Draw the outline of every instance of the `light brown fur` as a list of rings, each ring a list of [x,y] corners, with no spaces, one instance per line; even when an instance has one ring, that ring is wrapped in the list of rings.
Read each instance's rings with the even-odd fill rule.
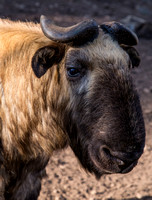
[[[52,82],[56,81],[56,69],[54,72],[53,80],[49,79],[53,70],[48,71],[46,75],[40,79],[37,79],[32,71],[31,64],[31,60],[35,52],[40,48],[44,46],[52,45],[52,42],[43,35],[39,25],[28,23],[12,22],[7,20],[5,21],[0,21],[0,51],[1,49],[0,59],[0,117],[3,123],[2,138],[5,150],[11,158],[18,153],[22,155],[24,159],[29,159],[35,157],[44,151],[51,154],[54,149],[64,147],[66,140],[65,136],[59,126],[57,127],[55,123],[50,116],[54,114],[50,109],[50,103],[49,99],[56,95],[56,91],[53,88]]]

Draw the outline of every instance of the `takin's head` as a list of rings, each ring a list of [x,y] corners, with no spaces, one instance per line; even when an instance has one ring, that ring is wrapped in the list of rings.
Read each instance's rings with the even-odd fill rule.
[[[41,26],[44,33],[49,39],[54,41],[59,47],[51,53],[51,47],[46,48],[48,53],[43,53],[43,49],[39,50],[33,59],[33,68],[35,74],[39,78],[47,72],[51,64],[58,74],[58,79],[57,83],[61,86],[54,85],[54,92],[60,88],[60,95],[54,101],[54,106],[56,100],[57,107],[55,106],[58,110],[56,112],[60,113],[63,122],[61,126],[68,138],[69,144],[82,165],[85,169],[99,177],[103,174],[108,173],[126,173],[133,169],[137,162],[143,152],[145,141],[145,129],[139,97],[130,74],[130,69],[135,66],[138,66],[140,61],[139,54],[132,46],[137,44],[137,38],[135,34],[118,22],[106,23],[98,26],[95,21],[84,21],[71,27],[64,28],[53,25],[51,21],[42,15],[41,20]],[[46,57],[44,64],[34,64],[39,60],[38,55]],[[64,47],[61,52],[60,47]],[[62,90],[63,87],[67,89]]]

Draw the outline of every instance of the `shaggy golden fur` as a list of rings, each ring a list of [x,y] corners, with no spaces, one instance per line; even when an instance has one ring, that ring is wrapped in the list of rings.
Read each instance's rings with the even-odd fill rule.
[[[65,135],[62,131],[59,126],[57,126],[50,116],[54,115],[50,107],[50,99],[55,96],[58,95],[56,90],[54,90],[52,83],[57,81],[57,74],[55,69],[53,73],[52,70],[48,71],[46,75],[41,80],[37,79],[32,71],[31,64],[32,57],[38,49],[44,46],[55,45],[43,35],[39,25],[31,23],[27,23],[13,22],[1,20],[0,23],[0,47],[1,51],[0,60],[1,65],[0,66],[0,116],[3,122],[3,131],[0,133],[3,141],[3,145],[11,159],[18,153],[22,155],[24,159],[27,159],[35,157],[44,151],[50,154],[54,149],[64,147],[66,140]],[[49,78],[53,76],[53,80]],[[56,97],[58,101],[61,100]]]

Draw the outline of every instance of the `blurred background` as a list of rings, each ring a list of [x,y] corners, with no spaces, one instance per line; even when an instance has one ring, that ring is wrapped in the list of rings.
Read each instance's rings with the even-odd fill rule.
[[[141,100],[147,133],[145,151],[138,164],[130,174],[120,175],[108,175],[104,176],[98,181],[91,175],[86,173],[80,168],[79,164],[70,148],[63,151],[54,153],[47,167],[47,176],[43,181],[42,188],[39,200],[139,200],[152,200],[152,0],[105,0],[31,0],[0,0],[0,17],[15,20],[39,22],[40,15],[45,15],[50,16],[55,23],[62,26],[72,25],[85,19],[95,19],[99,24],[106,21],[111,21],[115,20],[123,23],[134,31],[135,31],[139,38],[139,45],[136,47],[140,54],[141,58],[141,62],[140,66],[131,72],[139,93]]]
[[[99,22],[106,20],[120,20],[125,17],[129,15],[134,15],[142,18],[149,21],[152,16],[152,0],[123,0],[124,1],[118,0],[113,1],[111,0],[105,0],[107,1],[101,0],[25,0],[27,1],[19,0],[0,0],[0,16],[3,18],[7,18],[25,20],[39,21],[39,16],[42,14],[51,16],[55,21],[66,24],[70,24],[85,18],[95,18]]]

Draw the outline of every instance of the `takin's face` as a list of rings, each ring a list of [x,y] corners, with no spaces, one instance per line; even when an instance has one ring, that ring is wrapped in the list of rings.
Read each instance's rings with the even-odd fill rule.
[[[145,137],[144,123],[138,95],[132,81],[129,70],[130,61],[128,55],[119,46],[117,42],[112,41],[109,35],[105,34],[101,31],[97,39],[91,44],[81,48],[72,48],[68,50],[65,60],[64,72],[66,75],[66,80],[70,93],[70,101],[65,118],[66,126],[70,141],[70,145],[84,168],[93,173],[98,177],[105,173],[128,173],[137,163],[137,161],[143,152]]]
[[[61,108],[62,112],[63,128],[69,139],[69,144],[82,165],[88,171],[95,174],[97,178],[106,173],[126,173],[133,169],[137,162],[143,152],[145,141],[145,131],[143,118],[139,98],[130,74],[130,67],[133,66],[138,65],[138,54],[133,47],[123,47],[119,45],[117,41],[104,31],[100,29],[97,37],[91,42],[75,47],[71,45],[65,45],[66,49],[62,59],[58,61],[58,69],[55,70],[58,74],[61,91],[59,96],[61,100],[56,99],[56,102],[60,102],[59,109]],[[47,70],[42,68],[41,70],[33,69],[36,75],[39,77],[44,74]],[[63,87],[66,88],[66,93],[63,92]],[[64,99],[66,98],[67,104],[65,105]]]

